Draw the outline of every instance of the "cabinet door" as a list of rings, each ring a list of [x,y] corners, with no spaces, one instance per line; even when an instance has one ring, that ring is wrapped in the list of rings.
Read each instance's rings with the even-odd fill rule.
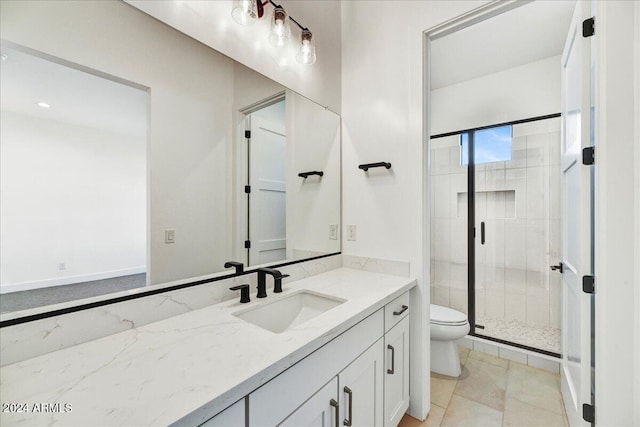
[[[382,337],[372,346],[355,360],[339,374],[339,388],[341,424],[345,426],[383,427],[383,386],[384,376],[383,372],[384,358],[384,346]]]
[[[396,427],[408,408],[409,404],[409,317],[407,316],[389,331],[385,335],[385,385],[384,389],[385,427]]]
[[[212,427],[245,427],[245,398],[242,399],[218,414],[201,425],[201,426]]]
[[[337,398],[338,380],[335,376],[331,381],[322,388],[281,423],[280,426],[297,427],[338,427],[339,408]]]

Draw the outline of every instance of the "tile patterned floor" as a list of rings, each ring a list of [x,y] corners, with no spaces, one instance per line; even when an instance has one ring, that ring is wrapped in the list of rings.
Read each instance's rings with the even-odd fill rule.
[[[460,358],[463,370],[459,379],[431,373],[431,410],[427,420],[421,422],[407,415],[401,421],[398,427],[449,427],[458,426],[483,427],[569,427],[560,391],[560,380],[559,375],[518,363],[460,347]]]

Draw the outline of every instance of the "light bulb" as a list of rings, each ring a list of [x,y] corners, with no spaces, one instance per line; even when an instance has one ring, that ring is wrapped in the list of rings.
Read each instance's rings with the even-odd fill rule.
[[[257,19],[257,15],[256,4],[255,0],[234,0],[233,5],[232,13],[232,17],[237,24],[245,25],[254,23]]]
[[[307,29],[302,30],[300,47],[296,55],[296,61],[302,64],[310,65],[316,62],[316,55],[315,44],[312,37],[312,33]]]
[[[290,29],[289,18],[285,10],[280,7],[275,7],[272,18],[271,29],[269,37],[269,43],[274,46],[279,48],[283,47],[287,44],[290,37],[291,30]]]

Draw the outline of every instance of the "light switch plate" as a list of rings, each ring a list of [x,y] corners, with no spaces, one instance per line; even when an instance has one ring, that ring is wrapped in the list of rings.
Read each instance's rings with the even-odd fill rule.
[[[356,241],[356,225],[348,225],[347,228],[347,240],[350,241]]]
[[[337,240],[338,238],[338,225],[336,224],[330,224],[329,227],[329,239],[332,240]]]
[[[165,243],[168,244],[175,243],[175,230],[173,229],[166,229],[165,232]]]

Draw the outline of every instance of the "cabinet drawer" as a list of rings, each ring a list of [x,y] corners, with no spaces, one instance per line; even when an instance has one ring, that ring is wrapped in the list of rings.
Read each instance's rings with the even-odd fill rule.
[[[386,305],[384,308],[385,314],[385,332],[387,332],[400,321],[409,314],[409,291],[405,292],[405,293]]]

